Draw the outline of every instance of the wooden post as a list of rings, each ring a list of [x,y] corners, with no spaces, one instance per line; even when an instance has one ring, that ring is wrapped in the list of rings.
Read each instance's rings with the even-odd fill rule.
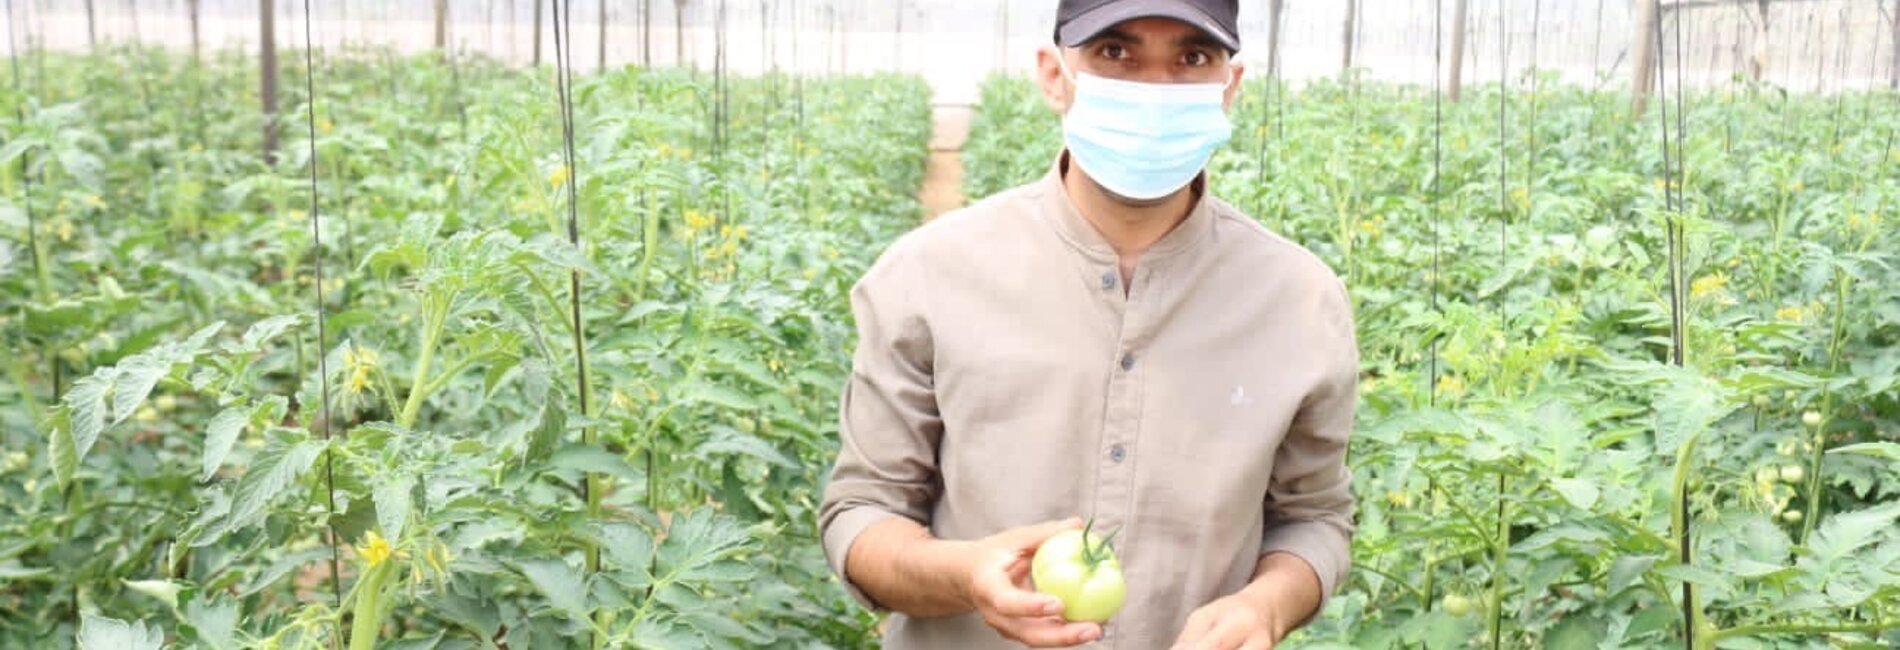
[[[262,152],[265,165],[275,167],[278,139],[277,98],[277,76],[278,72],[274,22],[274,0],[260,0],[260,95],[264,120]]]
[[[1896,0],[1894,10],[1889,17],[1892,35],[1890,42],[1893,48],[1890,72],[1890,89],[1900,91],[1900,0]]]
[[[652,68],[652,24],[653,0],[643,0],[641,11],[642,36],[641,40],[642,48],[641,61],[644,68]]]
[[[1461,97],[1463,68],[1468,28],[1468,0],[1455,0],[1451,39],[1451,47],[1447,61],[1448,69],[1448,97],[1454,103],[1459,102]]]
[[[1342,79],[1349,71],[1354,62],[1355,28],[1358,0],[1346,0],[1346,14],[1343,29],[1343,50],[1341,72]]]
[[[1757,0],[1755,10],[1755,33],[1753,43],[1753,51],[1749,59],[1748,71],[1751,80],[1759,81],[1764,78],[1768,62],[1770,41],[1769,22],[1770,0]]]
[[[1657,25],[1660,18],[1660,0],[1636,0],[1637,17],[1635,30],[1632,36],[1634,56],[1631,72],[1631,115],[1639,116],[1646,111],[1648,97],[1652,90],[1657,58]]]
[[[533,7],[533,25],[532,48],[532,65],[537,67],[541,64],[542,50],[542,8],[543,0],[531,0]]]
[[[448,0],[434,0],[434,47],[440,52],[446,52],[446,37],[448,10]]]
[[[598,18],[599,22],[597,60],[596,71],[605,71],[608,31],[607,0],[598,0]]]
[[[85,0],[84,5],[87,26],[88,42],[89,47],[96,48],[97,44],[96,29],[96,17],[94,4],[94,0]]]
[[[685,11],[688,0],[675,0],[675,39],[676,51],[675,66],[686,66],[685,45]]]
[[[188,15],[191,38],[191,54],[194,65],[201,63],[201,34],[200,21],[202,0],[187,0]]]
[[[1268,59],[1267,74],[1271,77],[1277,78],[1280,72],[1282,25],[1283,24],[1284,0],[1269,0],[1268,9]]]

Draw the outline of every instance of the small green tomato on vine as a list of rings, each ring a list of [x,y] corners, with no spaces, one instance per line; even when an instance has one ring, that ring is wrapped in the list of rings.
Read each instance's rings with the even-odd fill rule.
[[[1069,621],[1102,623],[1110,619],[1124,605],[1126,587],[1120,565],[1109,544],[1116,533],[1111,533],[1105,538],[1092,534],[1092,519],[1081,531],[1069,530],[1051,537],[1040,546],[1032,559],[1031,574],[1037,591],[1057,597],[1064,605],[1062,616]]]

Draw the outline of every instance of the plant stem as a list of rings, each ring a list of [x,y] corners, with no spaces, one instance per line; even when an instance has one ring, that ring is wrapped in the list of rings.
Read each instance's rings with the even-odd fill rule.
[[[432,296],[425,300],[425,312],[422,336],[422,344],[411,381],[411,390],[397,421],[398,426],[405,429],[413,428],[418,417],[421,405],[429,393],[429,374],[446,319],[447,306],[453,298]]]
[[[1808,469],[1807,494],[1807,511],[1803,520],[1801,543],[1805,544],[1815,527],[1825,501],[1822,464],[1827,442],[1826,431],[1833,418],[1834,394],[1831,381],[1824,384],[1820,409],[1822,420],[1815,428]],[[1839,375],[1845,336],[1845,323],[1846,303],[1851,282],[1847,273],[1836,269],[1836,297],[1829,348],[1829,378]]]
[[[1781,634],[1871,633],[1900,627],[1900,619],[1858,623],[1772,624],[1748,625],[1710,630],[1698,644],[1698,648],[1705,650],[1714,648],[1716,642],[1733,637],[1747,637]]]
[[[1492,539],[1493,547],[1493,563],[1487,611],[1491,625],[1491,647],[1496,650],[1502,647],[1502,621],[1503,611],[1502,602],[1504,575],[1510,545],[1509,538],[1509,523],[1507,519],[1506,490],[1508,486],[1506,476],[1500,472],[1497,481],[1498,494],[1497,509],[1497,531]]]
[[[1692,435],[1679,446],[1672,482],[1671,532],[1677,546],[1679,562],[1686,567],[1693,563],[1692,541],[1689,529],[1689,501],[1688,484],[1694,450],[1703,432],[1699,431]],[[1685,636],[1690,639],[1707,639],[1706,624],[1696,591],[1688,581],[1682,583],[1682,607]]]
[[[373,567],[360,578],[356,588],[354,611],[348,646],[350,650],[375,650],[378,633],[389,610],[384,601],[384,591],[389,578],[393,575],[394,559],[388,558]]]

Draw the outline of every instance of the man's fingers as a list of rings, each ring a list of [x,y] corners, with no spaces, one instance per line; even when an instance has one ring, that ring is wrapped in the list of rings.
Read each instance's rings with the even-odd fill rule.
[[[1275,645],[1269,634],[1262,632],[1248,638],[1247,642],[1241,646],[1241,650],[1272,650]]]
[[[1208,631],[1196,643],[1187,646],[1193,650],[1234,650],[1241,647],[1245,641],[1250,630],[1245,621],[1235,616],[1225,615],[1215,618]]]
[[[1023,560],[1018,560],[994,563],[980,570],[974,580],[975,594],[978,606],[1000,615],[1012,617],[1033,617],[1052,616],[1060,614],[1062,607],[1061,601],[1053,596],[1038,593],[1019,587],[1020,577],[1012,574],[1016,565],[1028,565]]]
[[[1056,617],[1018,618],[1001,621],[1004,633],[1014,639],[1030,647],[1049,648],[1070,647],[1100,639],[1102,631],[1100,625],[1093,623],[1072,623]]]
[[[1205,610],[1193,612],[1186,622],[1182,632],[1172,647],[1177,650],[1196,648],[1198,643],[1204,639],[1210,631],[1215,621]]]
[[[989,601],[992,611],[1005,616],[1014,617],[1042,617],[1059,615],[1063,608],[1061,601],[1052,596],[1011,587],[991,592]]]

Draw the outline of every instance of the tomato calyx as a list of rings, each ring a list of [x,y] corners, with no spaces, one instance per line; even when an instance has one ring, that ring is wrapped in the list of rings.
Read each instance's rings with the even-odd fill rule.
[[[1092,572],[1103,563],[1113,557],[1111,543],[1121,530],[1121,526],[1101,537],[1099,542],[1091,544],[1093,537],[1091,533],[1094,519],[1090,518],[1085,524],[1082,536],[1082,557],[1084,565]]]

